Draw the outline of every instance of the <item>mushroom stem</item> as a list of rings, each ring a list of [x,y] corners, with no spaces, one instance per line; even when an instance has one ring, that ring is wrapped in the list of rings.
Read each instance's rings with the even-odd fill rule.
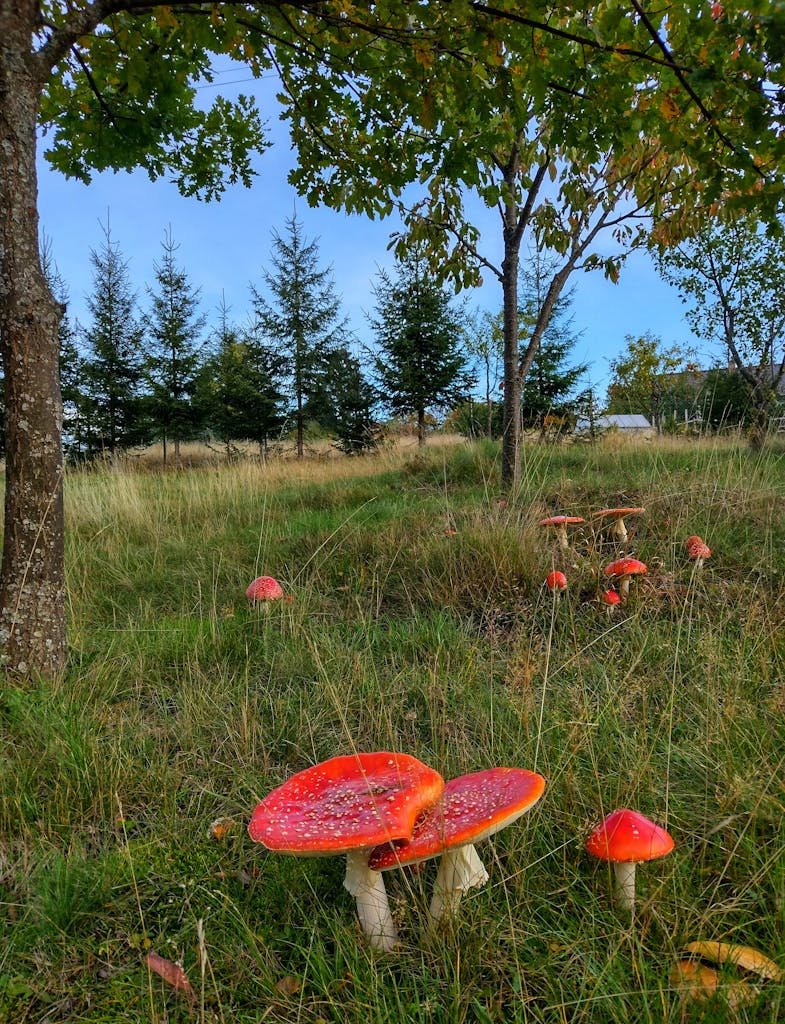
[[[623,517],[620,517],[615,520],[610,532],[622,543],[626,543],[628,539],[628,534]]]
[[[356,901],[357,911],[361,926],[368,938],[372,947],[387,952],[392,951],[398,944],[397,932],[393,921],[381,872],[373,870],[368,866],[368,850],[359,849],[348,853],[344,886]]]
[[[569,551],[570,547],[565,524],[560,524],[556,529],[558,541],[560,548],[565,551]]]
[[[449,920],[456,912],[464,892],[471,888],[483,885],[487,882],[489,876],[473,845],[469,844],[446,852],[442,855],[434,886],[433,894],[428,913],[429,921],[428,930],[432,931],[444,920]]]
[[[613,867],[615,882],[615,895],[620,906],[631,913],[634,909],[635,899],[635,882],[636,862],[615,862]]]
[[[620,577],[618,581],[619,593],[622,602],[626,602],[629,596],[631,577],[628,575]]]

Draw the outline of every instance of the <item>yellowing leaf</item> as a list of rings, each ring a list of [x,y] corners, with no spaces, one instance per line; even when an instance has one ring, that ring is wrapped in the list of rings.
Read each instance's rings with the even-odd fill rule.
[[[208,831],[209,837],[217,841],[223,840],[230,832],[234,830],[236,824],[233,819],[226,817],[217,819],[210,824]]]
[[[155,9],[155,16],[156,22],[160,28],[177,28],[179,23],[170,6],[162,6]]]
[[[718,941],[698,941],[689,943],[685,947],[684,951],[719,964],[731,963],[745,970],[755,973],[764,978],[779,981],[785,980],[785,972],[773,961],[765,955],[752,947]]]
[[[717,972],[691,960],[680,960],[670,972],[670,984],[685,998],[697,1001],[707,1001],[718,995],[733,1008],[748,1005],[756,999],[759,993],[756,988],[744,982],[722,983]]]

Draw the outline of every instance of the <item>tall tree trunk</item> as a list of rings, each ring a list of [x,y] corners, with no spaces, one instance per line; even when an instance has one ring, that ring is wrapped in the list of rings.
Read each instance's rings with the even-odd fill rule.
[[[505,254],[502,266],[504,397],[503,403],[501,481],[503,487],[510,488],[518,484],[520,475],[521,403],[521,376],[519,372],[518,297],[519,241],[505,240]]]
[[[419,409],[417,415],[417,428],[418,446],[420,447],[424,446],[426,442],[425,433],[425,409]]]
[[[0,645],[5,669],[14,673],[52,677],[64,670],[67,656],[64,591],[62,412],[58,367],[58,327],[62,312],[41,271],[37,209],[36,122],[40,91],[30,47],[38,6],[34,0],[0,0],[0,347],[5,375],[6,447],[5,527],[0,588]]]

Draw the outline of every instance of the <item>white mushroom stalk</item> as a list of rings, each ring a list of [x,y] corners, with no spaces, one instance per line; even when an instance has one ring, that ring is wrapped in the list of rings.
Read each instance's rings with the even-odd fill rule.
[[[368,867],[368,849],[352,851],[347,854],[346,873],[343,885],[356,901],[358,917],[363,931],[367,936],[372,947],[390,953],[398,944],[398,937],[390,909],[382,874]]]
[[[489,876],[473,844],[446,851],[442,856],[436,877],[428,914],[429,931],[435,930],[443,921],[451,919],[457,912],[464,893],[470,889],[484,885],[488,880]]]
[[[630,913],[634,912],[635,900],[635,886],[636,862],[619,862],[612,864],[614,879],[614,896],[619,906]]]

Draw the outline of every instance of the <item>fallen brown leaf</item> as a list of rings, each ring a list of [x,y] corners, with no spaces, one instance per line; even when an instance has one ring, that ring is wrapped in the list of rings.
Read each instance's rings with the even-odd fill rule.
[[[283,995],[289,996],[294,995],[301,989],[301,982],[295,976],[285,976],[275,983],[274,987],[276,991]]]
[[[145,963],[150,970],[157,974],[176,990],[181,992],[193,1001],[195,997],[194,991],[182,967],[178,964],[164,958],[150,950],[145,959]]]

